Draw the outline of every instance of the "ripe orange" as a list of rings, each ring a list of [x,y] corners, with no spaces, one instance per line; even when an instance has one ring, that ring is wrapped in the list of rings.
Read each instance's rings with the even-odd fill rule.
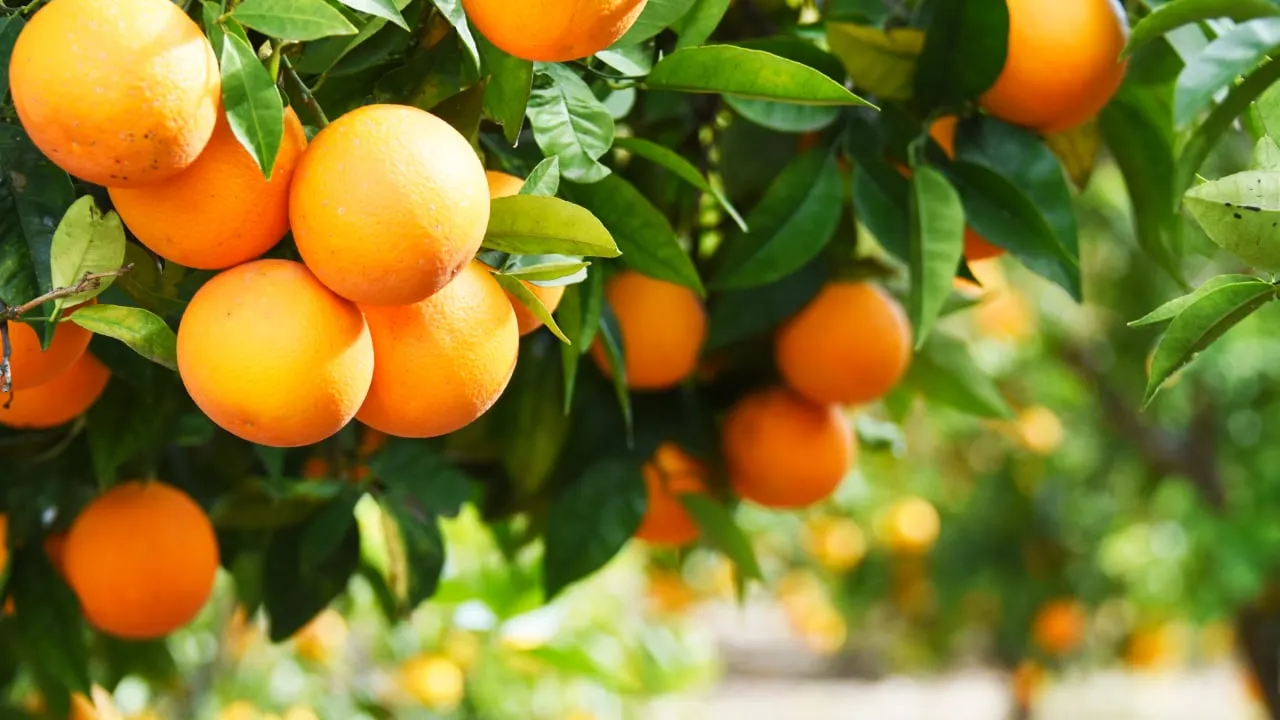
[[[866,555],[867,547],[866,537],[855,521],[848,517],[828,516],[818,516],[806,521],[802,531],[802,544],[807,554],[821,566],[829,571],[839,573],[849,571],[858,565]]]
[[[826,286],[812,302],[783,326],[776,339],[775,358],[784,380],[799,393],[817,403],[865,404],[881,398],[896,386],[907,370],[912,353],[911,330],[905,313],[897,301],[877,286],[866,283],[833,283]]]
[[[1034,618],[1032,631],[1035,642],[1047,653],[1060,656],[1065,655],[1077,648],[1083,642],[1087,621],[1087,613],[1083,606],[1076,600],[1069,598],[1061,598],[1050,602],[1041,608]]]
[[[990,243],[970,227],[966,226],[964,237],[964,256],[970,262],[976,262],[1004,254],[1005,250]],[[930,128],[930,135],[943,149],[949,158],[953,158],[955,153],[955,138],[959,118],[955,116],[945,116],[934,121]]]
[[[42,350],[38,331],[30,326],[19,321],[10,321],[9,328],[11,347],[11,366],[12,388],[18,391],[41,385],[70,368],[86,351],[92,336],[90,332],[69,321],[60,322],[55,330],[53,340],[47,350]]]
[[[286,109],[283,140],[269,181],[265,179],[252,157],[237,140],[224,115],[220,115],[213,134],[203,153],[191,166],[165,183],[145,188],[111,190],[109,194],[120,217],[141,242],[158,255],[182,265],[200,269],[223,269],[254,259],[273,247],[288,231],[288,193],[294,169],[307,143],[303,129],[293,109]]]
[[[459,665],[449,658],[439,655],[423,655],[407,661],[400,669],[400,685],[408,694],[428,708],[439,711],[451,711],[460,704],[466,693],[466,682],[465,673]]]
[[[157,183],[177,174],[194,162],[209,140],[217,118],[221,91],[219,68],[213,50],[198,26],[176,5],[166,0],[53,0],[35,14],[15,43],[10,68],[11,93],[19,118],[34,144],[55,163],[78,178],[107,187],[135,187]]]
[[[487,171],[486,176],[492,198],[507,197],[517,195],[523,186],[524,181],[514,176],[496,171]],[[522,283],[539,299],[549,312],[555,312],[565,292],[565,286],[547,287],[527,282]],[[525,336],[537,330],[543,323],[532,314],[523,303],[508,294],[517,318],[520,336]]]
[[[1111,0],[1074,0],[1070,2],[1046,2],[1042,0],[1008,0],[1010,27],[1006,64],[996,82],[981,98],[981,103],[993,116],[1046,133],[1064,131],[1083,123],[1092,117],[1107,103],[1123,81],[1127,64],[1119,59],[1128,37],[1128,25],[1122,13]]]
[[[66,578],[78,597],[87,620],[101,631],[126,639],[147,639],[161,637],[187,624],[197,615],[211,593],[219,563],[219,550],[212,523],[199,505],[181,490],[158,481],[135,481],[119,484],[90,503],[73,522],[65,547]]]
[[[361,311],[326,288],[301,264],[283,260],[259,260],[221,272],[194,295],[184,314],[178,333],[178,361],[181,378],[195,402],[217,425],[246,440],[267,446],[292,447],[317,443],[340,431],[354,416],[367,394],[374,369],[373,345]]]
[[[511,55],[528,60],[551,62],[563,62],[587,57],[607,48],[624,35],[637,19],[646,4],[646,0],[549,0],[533,3],[522,0],[463,0],[463,6],[468,17],[488,40]]]
[[[409,305],[425,299],[441,289],[470,262],[480,246],[488,224],[490,201],[483,167],[469,142],[446,122],[420,109],[396,105],[369,105],[345,114],[320,132],[305,151],[295,173],[290,197],[289,216],[298,249],[307,265],[324,284],[345,298],[367,305]]]
[[[674,443],[664,442],[656,449],[652,458],[643,468],[648,503],[646,512],[634,537],[652,544],[679,546],[694,541],[699,536],[699,527],[689,515],[678,498],[680,494],[705,492],[707,469],[702,463],[690,456]]]
[[[65,371],[39,386],[15,393],[8,408],[3,408],[8,397],[0,397],[0,424],[11,428],[35,430],[56,428],[69,422],[88,410],[102,394],[110,378],[110,371],[91,354],[85,353]]]
[[[730,482],[739,496],[762,506],[774,508],[797,508],[814,504],[832,495],[854,462],[857,449],[852,435],[836,406],[814,404],[786,388],[772,387],[744,396],[729,412],[722,430],[722,444]]]
[[[417,438],[435,437],[453,432],[475,421],[495,403],[505,389],[513,373],[519,349],[519,338],[514,311],[501,287],[482,264],[473,261],[441,291],[416,304],[404,306],[363,307],[373,340],[376,367],[368,397],[358,415],[360,421],[388,435]]]
[[[647,277],[633,271],[625,271],[613,277],[608,283],[605,293],[618,322],[622,336],[628,387],[641,390],[660,390],[672,387],[694,372],[707,331],[707,322],[704,307],[694,292],[680,285]],[[597,340],[592,350],[592,357],[602,372],[612,378],[612,371],[601,341]]]
[[[1044,668],[1033,661],[1023,660],[1015,669],[1011,678],[1015,703],[1020,708],[1030,708],[1044,688],[1046,677]]]
[[[925,499],[917,497],[909,497],[898,501],[889,506],[879,518],[879,533],[883,542],[895,553],[906,555],[917,555],[927,552],[936,542],[940,532],[941,520],[935,507]]]

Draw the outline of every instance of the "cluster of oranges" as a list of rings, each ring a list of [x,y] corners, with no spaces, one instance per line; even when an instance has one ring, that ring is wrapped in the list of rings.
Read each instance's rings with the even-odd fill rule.
[[[814,300],[780,329],[775,342],[775,360],[783,382],[747,394],[730,409],[722,427],[722,450],[730,484],[739,497],[767,508],[792,509],[814,505],[832,494],[853,465],[858,450],[840,408],[874,402],[892,390],[904,376],[911,357],[911,332],[905,313],[895,299],[876,285],[860,282],[835,282],[823,288]],[[633,389],[658,390],[672,387],[694,373],[706,331],[705,313],[692,290],[627,271],[611,279],[605,290],[621,329],[628,382]],[[636,536],[651,543],[680,546],[697,538],[698,529],[677,496],[706,491],[709,469],[674,443],[662,443],[644,469],[649,505]],[[598,346],[592,355],[605,373],[612,372]]]

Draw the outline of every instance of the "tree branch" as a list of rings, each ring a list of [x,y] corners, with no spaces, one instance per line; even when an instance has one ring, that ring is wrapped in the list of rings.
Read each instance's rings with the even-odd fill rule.
[[[75,285],[53,290],[18,306],[11,307],[0,312],[0,318],[7,320],[15,320],[45,303],[98,289],[103,280],[119,277],[131,271],[135,266],[131,263],[117,269],[100,273],[87,274]]]

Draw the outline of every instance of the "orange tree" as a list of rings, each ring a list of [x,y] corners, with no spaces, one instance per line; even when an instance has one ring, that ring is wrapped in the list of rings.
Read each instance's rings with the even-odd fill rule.
[[[126,664],[163,667],[163,635],[196,614],[219,564],[233,576],[241,603],[268,616],[272,639],[291,637],[361,574],[376,586],[388,618],[399,618],[433,595],[448,554],[436,522],[474,502],[507,552],[540,546],[546,599],[600,568],[638,531],[655,545],[705,543],[732,559],[740,585],[760,578],[760,567],[735,519],[738,499],[779,513],[825,501],[859,458],[843,409],[914,398],[988,419],[1012,414],[1005,396],[938,320],[973,302],[954,288],[975,278],[967,263],[1006,253],[1076,303],[1113,292],[1082,263],[1075,198],[1099,153],[1108,153],[1122,172],[1141,255],[1133,257],[1143,313],[1218,267],[1226,270],[1138,323],[1169,323],[1152,360],[1145,396],[1103,396],[1102,416],[1123,421],[1197,353],[1273,297],[1274,246],[1275,122],[1275,2],[1234,1],[860,0],[790,3],[767,0],[238,0],[39,0],[0,7],[0,309],[5,401],[0,413],[0,508],[5,519],[3,669],[35,678],[55,714]],[[1261,582],[1229,597],[1273,709],[1277,703],[1277,615]],[[1213,454],[1157,448],[1136,420],[1125,437],[1160,472],[1192,477],[1210,508],[1230,509]],[[1201,184],[1207,161],[1238,122],[1257,147],[1251,169]],[[379,542],[363,535],[352,511],[366,494],[380,504]],[[1207,261],[1183,208],[1224,252]],[[1134,330],[1116,348],[1145,358],[1144,337]]]

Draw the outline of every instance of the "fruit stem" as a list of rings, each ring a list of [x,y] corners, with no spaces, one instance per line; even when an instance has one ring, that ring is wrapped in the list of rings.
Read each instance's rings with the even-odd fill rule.
[[[270,40],[271,48],[271,54],[268,63],[268,70],[274,82],[279,82],[283,43],[273,38]]]
[[[73,296],[86,292],[98,289],[103,280],[119,277],[131,271],[135,265],[130,263],[120,268],[100,273],[86,273],[79,282],[71,286],[55,289],[20,305],[5,308],[0,313],[0,320],[14,320],[47,302]],[[6,351],[5,358],[9,357]]]

